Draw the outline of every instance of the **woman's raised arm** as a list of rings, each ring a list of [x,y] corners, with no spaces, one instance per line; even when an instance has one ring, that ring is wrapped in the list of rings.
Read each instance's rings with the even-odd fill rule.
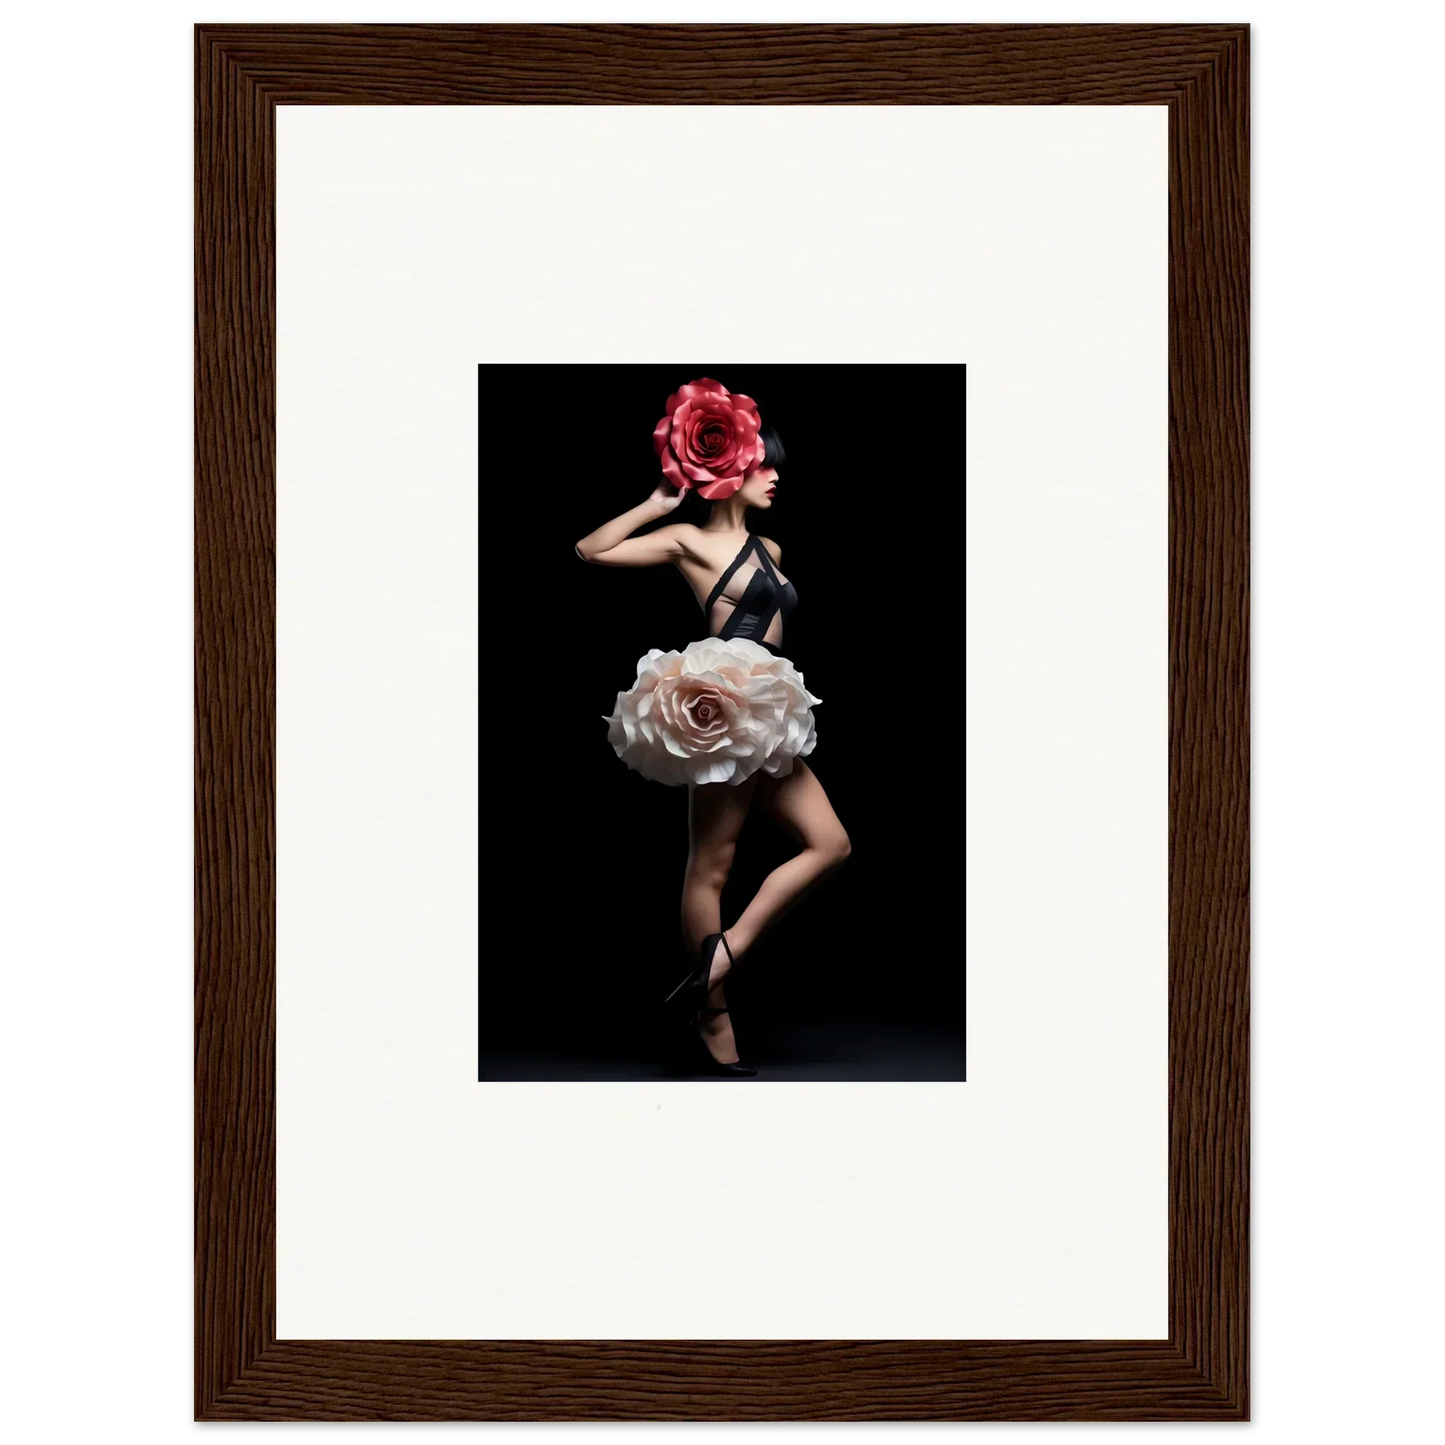
[[[577,542],[574,549],[582,560],[606,565],[645,566],[670,561],[683,554],[676,528],[667,527],[637,538],[630,536],[637,528],[670,512],[680,503],[683,494],[662,481],[644,502],[604,524]]]

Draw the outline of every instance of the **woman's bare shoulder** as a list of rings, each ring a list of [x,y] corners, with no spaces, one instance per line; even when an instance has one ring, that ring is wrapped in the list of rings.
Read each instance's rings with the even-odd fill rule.
[[[758,539],[767,549],[772,559],[775,564],[780,564],[781,560],[781,549],[779,545],[767,537],[759,536]]]

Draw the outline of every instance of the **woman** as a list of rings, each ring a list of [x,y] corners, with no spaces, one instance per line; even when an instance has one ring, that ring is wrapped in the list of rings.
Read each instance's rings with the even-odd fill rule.
[[[689,787],[689,851],[682,896],[682,933],[693,967],[671,996],[687,1000],[690,1024],[704,1048],[698,1061],[705,1071],[731,1076],[757,1074],[739,1059],[724,992],[726,976],[791,904],[849,857],[850,842],[814,772],[803,759],[814,748],[813,697],[781,649],[783,623],[798,601],[792,584],[781,575],[781,548],[746,528],[748,509],[771,510],[785,453],[774,430],[762,426],[754,402],[705,377],[674,392],[653,436],[665,477],[644,502],[598,528],[576,544],[576,553],[588,562],[618,566],[675,565],[702,607],[707,634],[680,653],[653,649],[639,662],[637,680],[608,719],[609,739],[623,761],[651,779]],[[770,873],[746,908],[725,930],[721,926],[721,898],[742,824],[755,800],[800,842],[800,851]],[[636,529],[675,510],[689,489],[712,504],[704,524],[673,523],[634,538]]]

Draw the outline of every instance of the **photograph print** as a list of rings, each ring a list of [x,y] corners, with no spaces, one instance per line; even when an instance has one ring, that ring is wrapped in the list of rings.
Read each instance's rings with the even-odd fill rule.
[[[963,881],[965,368],[961,365],[668,365],[484,365],[479,368],[482,674],[503,690],[482,708],[479,1080],[965,1081],[966,1000]],[[524,669],[504,682],[488,652],[525,638]]]

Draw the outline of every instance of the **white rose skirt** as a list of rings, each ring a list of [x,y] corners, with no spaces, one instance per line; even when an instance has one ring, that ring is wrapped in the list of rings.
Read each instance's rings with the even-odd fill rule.
[[[609,742],[624,763],[647,778],[669,785],[723,783],[738,785],[759,770],[776,777],[788,776],[796,760],[812,752],[816,740],[812,707],[822,701],[807,691],[802,676],[787,658],[747,639],[709,637],[690,643],[683,651],[652,649],[638,661],[636,680],[627,691],[619,692],[613,713],[607,718]]]

